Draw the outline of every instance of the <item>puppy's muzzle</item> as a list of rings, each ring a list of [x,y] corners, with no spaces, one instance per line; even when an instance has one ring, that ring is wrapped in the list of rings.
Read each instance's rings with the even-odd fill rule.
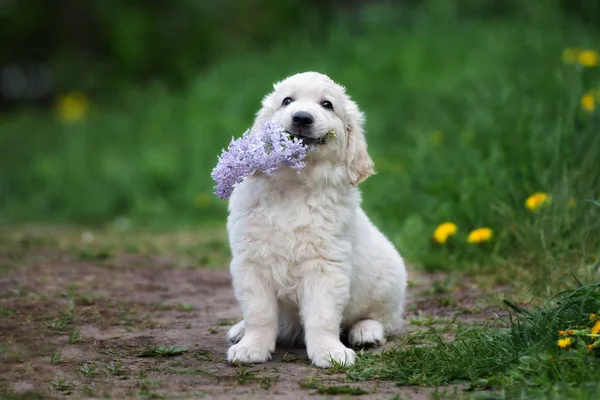
[[[302,140],[305,145],[318,144],[324,144],[326,141],[326,137],[314,137],[313,127],[314,119],[313,115],[308,112],[304,111],[297,111],[292,116],[292,126],[291,133],[298,138]]]

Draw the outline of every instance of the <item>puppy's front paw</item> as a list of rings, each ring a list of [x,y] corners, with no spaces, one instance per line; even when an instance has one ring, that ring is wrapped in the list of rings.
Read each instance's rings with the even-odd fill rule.
[[[355,363],[356,355],[354,351],[346,347],[340,341],[332,341],[328,344],[322,344],[318,346],[309,353],[309,357],[315,366],[323,368],[327,368],[332,365],[332,361],[344,365],[349,366]]]
[[[230,344],[236,344],[241,341],[244,335],[245,331],[245,321],[243,320],[236,324],[237,325],[232,326],[228,332],[227,337]]]
[[[236,362],[247,363],[260,363],[265,362],[271,359],[271,351],[266,347],[256,343],[242,339],[240,342],[230,347],[228,351],[228,362],[232,363]]]
[[[348,338],[349,342],[352,347],[357,347],[379,345],[383,345],[386,341],[384,329],[383,325],[377,321],[369,319],[365,320],[362,320],[353,325],[350,330]]]

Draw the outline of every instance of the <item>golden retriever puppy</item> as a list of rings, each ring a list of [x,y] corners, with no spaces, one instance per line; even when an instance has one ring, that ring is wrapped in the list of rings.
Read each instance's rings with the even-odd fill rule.
[[[307,72],[292,76],[274,85],[274,91],[265,97],[252,129],[257,130],[266,121],[277,122],[309,146],[306,160],[307,166],[298,173],[290,168],[281,168],[271,175],[255,173],[237,185],[230,199],[227,227],[233,259],[230,266],[235,294],[240,304],[244,319],[229,330],[228,337],[231,344],[227,357],[229,362],[257,363],[269,361],[277,343],[305,343],[309,359],[318,367],[329,367],[332,361],[349,365],[355,362],[356,353],[341,342],[340,332],[347,329],[350,347],[384,344],[389,334],[400,326],[407,281],[404,261],[389,240],[375,227],[361,208],[361,197],[357,185],[373,173],[373,163],[368,153],[363,128],[363,114],[342,87],[323,74]]]

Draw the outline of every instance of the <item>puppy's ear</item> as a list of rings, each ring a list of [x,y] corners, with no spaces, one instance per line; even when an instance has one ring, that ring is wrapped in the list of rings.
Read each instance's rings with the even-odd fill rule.
[[[273,99],[275,96],[274,92],[265,96],[262,101],[262,106],[260,110],[256,113],[256,117],[254,119],[254,123],[251,130],[253,131],[258,129],[266,122],[270,120],[274,112],[272,104],[273,104]]]
[[[261,103],[262,107],[257,113],[255,119],[252,129],[253,131],[260,128],[263,124],[271,119],[275,111],[273,104],[276,97],[275,93],[278,84],[274,84],[274,90],[263,98]]]
[[[368,153],[367,149],[367,145],[363,130],[364,120],[364,116],[356,104],[348,97],[345,103],[346,125],[347,142],[346,153],[346,163],[351,185],[356,186],[366,179],[371,175],[375,173],[373,162]]]

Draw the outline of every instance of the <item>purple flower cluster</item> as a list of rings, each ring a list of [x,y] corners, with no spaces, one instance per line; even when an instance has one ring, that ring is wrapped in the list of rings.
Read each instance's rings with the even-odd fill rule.
[[[259,171],[268,174],[275,172],[280,165],[288,166],[299,171],[306,165],[304,161],[307,147],[298,139],[289,135],[281,126],[269,122],[262,125],[257,132],[246,131],[241,138],[236,140],[232,139],[228,149],[223,151],[216,166],[210,175],[216,183],[215,192],[222,200],[230,197],[236,184],[241,183],[245,177]]]

